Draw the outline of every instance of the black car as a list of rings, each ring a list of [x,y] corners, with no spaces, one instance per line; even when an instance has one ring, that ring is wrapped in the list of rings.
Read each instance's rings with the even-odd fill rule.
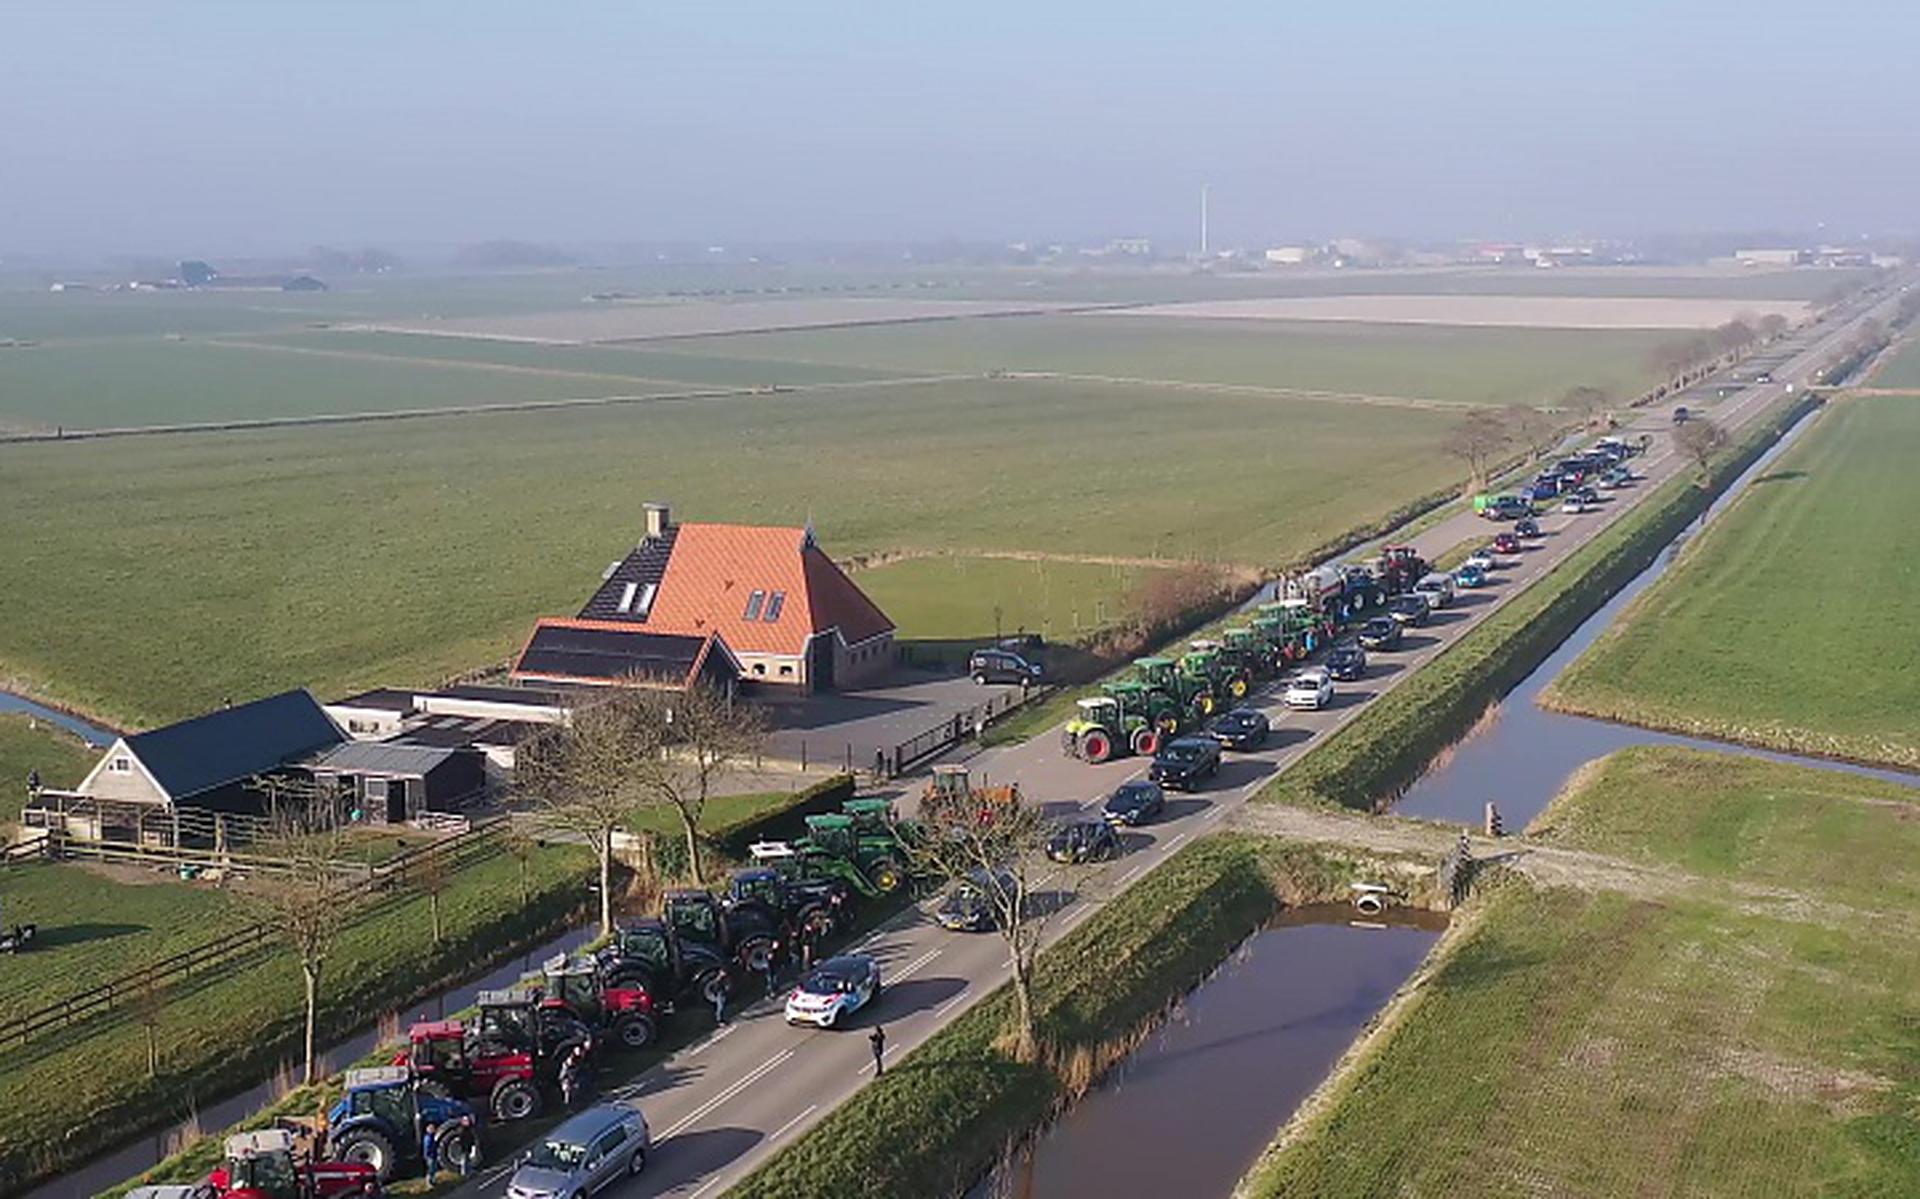
[[[1421,626],[1427,624],[1431,611],[1431,605],[1425,597],[1415,593],[1408,593],[1393,598],[1388,604],[1388,614],[1390,618],[1403,625]]]
[[[1514,529],[1515,535],[1523,537],[1538,537],[1540,533],[1540,528],[1536,520],[1529,518],[1517,522]]]
[[[1053,861],[1070,864],[1107,860],[1118,855],[1120,847],[1118,839],[1111,826],[1103,820],[1085,820],[1066,824],[1057,829],[1049,839],[1046,848],[1047,856]]]
[[[1149,768],[1149,780],[1169,788],[1188,789],[1217,774],[1222,760],[1222,752],[1219,742],[1210,737],[1189,736],[1176,739],[1161,747]]]
[[[1365,673],[1367,662],[1366,650],[1357,642],[1343,642],[1336,645],[1329,651],[1324,664],[1330,676],[1338,681],[1349,681],[1361,678]],[[1377,621],[1392,628],[1397,639],[1400,627],[1389,618],[1375,618],[1367,622],[1369,626]]]
[[[1369,649],[1390,651],[1399,647],[1403,634],[1401,622],[1389,616],[1371,618],[1360,627],[1358,634],[1360,646]],[[1333,662],[1329,659],[1330,668]]]
[[[1590,486],[1581,486],[1574,494],[1584,503],[1590,505],[1598,505],[1601,501],[1597,490]]]
[[[1242,751],[1257,749],[1265,743],[1270,731],[1270,721],[1264,712],[1250,707],[1240,707],[1231,710],[1214,719],[1208,726],[1208,732],[1225,748]]]
[[[967,672],[976,684],[1001,683],[1032,684],[1041,681],[1043,671],[1039,665],[1009,650],[995,648],[976,650],[969,656]]]
[[[1133,826],[1143,823],[1159,815],[1164,809],[1164,791],[1155,781],[1135,780],[1123,784],[1108,798],[1103,807],[1103,817],[1109,824]]]
[[[935,919],[943,927],[953,931],[982,932],[991,930],[995,925],[998,911],[994,896],[1009,897],[1019,894],[1018,880],[1008,871],[1001,869],[972,871],[951,889],[934,910]]]

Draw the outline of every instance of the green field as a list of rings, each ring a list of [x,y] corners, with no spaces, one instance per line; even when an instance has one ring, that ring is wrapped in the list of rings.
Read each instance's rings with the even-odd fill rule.
[[[1151,568],[1053,560],[1011,560],[958,555],[943,555],[896,562],[859,571],[856,578],[863,589],[914,639],[976,641],[1022,631],[1039,633],[1048,640],[1068,640],[1120,622],[1128,613],[1135,591],[1152,573]]]
[[[1517,881],[1497,888],[1426,986],[1298,1131],[1299,1138],[1255,1167],[1248,1193],[1260,1196],[1436,1195],[1897,1196],[1910,1194],[1920,1166],[1920,1048],[1913,997],[1920,986],[1920,929],[1911,918],[1920,887],[1913,803],[1828,773],[1649,750],[1614,759],[1545,816],[1551,839],[1703,874],[1695,897],[1652,902],[1613,892],[1539,891]],[[1727,892],[1733,883],[1767,888],[1771,903]],[[1854,885],[1846,871],[1876,872],[1878,886]]]
[[[1602,331],[1098,316],[991,319],[737,335],[663,343],[664,351],[930,372],[1017,370],[1287,388],[1492,404],[1551,402],[1572,385],[1588,383],[1631,394],[1657,381],[1646,363],[1648,350],[1673,336],[1667,331]]]
[[[1920,612],[1910,603],[1920,556],[1920,527],[1911,516],[1920,504],[1920,478],[1911,467],[1920,451],[1920,396],[1889,395],[1843,399],[1693,546],[1675,569],[1638,599],[1608,633],[1558,678],[1546,697],[1553,706],[1615,719],[1808,752],[1909,766],[1920,765],[1920,729],[1911,715],[1920,708]]]
[[[98,755],[80,739],[43,720],[37,721],[22,713],[0,712],[0,844],[5,841],[4,826],[16,820],[25,800],[28,773],[38,769],[43,786],[61,788],[74,787],[93,765]]]
[[[667,497],[682,518],[814,525],[833,554],[980,548],[1280,562],[1450,482],[1457,468],[1435,449],[1448,420],[1442,412],[1125,387],[983,380],[979,383],[652,404],[626,408],[0,448],[0,540],[14,551],[0,582],[0,667],[44,693],[122,724],[149,725],[285,686],[310,685],[323,696],[370,684],[421,684],[508,656],[539,614],[572,612],[639,533],[641,501]]]
[[[1908,337],[1875,373],[1869,381],[1873,387],[1893,389],[1900,388],[1920,389],[1920,338]]]

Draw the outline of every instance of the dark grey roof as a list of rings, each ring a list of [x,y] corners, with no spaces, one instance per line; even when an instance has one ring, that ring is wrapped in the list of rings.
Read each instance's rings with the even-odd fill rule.
[[[438,747],[487,746],[515,746],[544,730],[554,728],[553,724],[512,720],[475,718],[453,715],[440,715],[430,717],[390,740],[385,744],[406,744]]]
[[[544,688],[472,684],[461,684],[447,687],[431,693],[432,696],[500,703],[555,707],[567,707],[573,698],[573,694],[564,691]]]
[[[343,773],[423,776],[457,753],[457,747],[438,747],[390,742],[350,742],[329,749],[305,764],[311,770]]]
[[[412,711],[415,705],[415,691],[389,688],[374,688],[332,702],[336,706],[366,708],[403,713]]]
[[[635,676],[678,682],[685,679],[700,654],[705,638],[686,635],[651,633],[639,628],[628,630],[540,625],[514,668],[516,675],[614,681]]]
[[[581,619],[621,621],[644,625],[645,615],[619,611],[619,606],[629,584],[634,585],[636,600],[648,584],[657,586],[663,578],[676,540],[678,526],[669,526],[661,536],[646,538],[616,566],[578,614]]]
[[[310,693],[300,688],[126,738],[127,745],[149,773],[177,801],[259,774],[347,740]]]

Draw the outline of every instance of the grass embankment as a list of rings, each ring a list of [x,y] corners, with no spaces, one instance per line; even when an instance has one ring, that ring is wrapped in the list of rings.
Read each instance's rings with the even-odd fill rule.
[[[427,683],[505,657],[521,643],[535,614],[575,610],[607,562],[634,542],[644,495],[670,496],[683,519],[802,524],[810,511],[826,545],[838,555],[993,548],[1058,554],[1295,559],[1353,524],[1379,520],[1447,484],[1456,469],[1436,449],[1450,418],[1443,412],[1081,384],[984,380],[974,383],[728,399],[728,419],[717,420],[713,402],[670,403],[636,410],[492,415],[367,426],[0,447],[0,542],[18,548],[0,579],[0,668],[68,705],[132,726],[151,725],[294,684],[331,696],[364,685]],[[1236,464],[1195,487],[1194,462]],[[1117,463],[1114,445],[1154,447]],[[1356,497],[1348,483],[1363,474],[1376,481]]]
[[[1049,1064],[1017,1062],[999,1047],[1014,1005],[1006,987],[977,1004],[737,1185],[731,1193],[748,1199],[952,1194],[962,1191],[994,1167],[1008,1147],[1031,1134],[1140,1040],[1172,1002],[1202,980],[1235,946],[1282,905],[1342,896],[1361,864],[1321,850],[1245,836],[1212,836],[1183,849],[1041,956],[1035,994],[1052,1052]],[[1412,867],[1401,866],[1404,883],[1417,889],[1423,884]],[[1394,865],[1369,862],[1364,869],[1392,871]]]
[[[1920,337],[1909,336],[1881,364],[1868,382],[1872,387],[1890,389],[1910,388],[1920,390]]]
[[[1616,893],[1541,891],[1517,881],[1498,886],[1392,1025],[1247,1177],[1242,1195],[1304,1197],[1374,1194],[1808,1196],[1905,1196],[1920,1173],[1920,1046],[1912,997],[1920,987],[1920,929],[1911,918],[1920,895],[1920,809],[1877,784],[1813,770],[1684,751],[1645,748],[1611,758],[1541,818],[1550,839],[1699,873],[1712,882],[1694,898],[1653,903]],[[1767,887],[1761,897],[1721,890],[1729,884]]]
[[[161,1061],[158,1079],[147,1075],[147,1031],[128,1009],[0,1054],[0,1189],[13,1189],[111,1146],[138,1131],[186,1118],[201,1101],[252,1084],[296,1050],[303,1020],[299,967],[289,954],[271,948],[252,960],[224,967],[214,980],[196,979],[192,990],[167,998],[153,1027]],[[563,928],[578,910],[592,869],[584,850],[556,845],[536,852],[529,865],[529,903],[521,903],[519,862],[501,852],[480,852],[451,874],[441,899],[443,940],[432,944],[427,898],[414,892],[394,893],[376,902],[340,939],[325,970],[322,1019],[324,1039],[332,1040],[523,945]],[[42,866],[25,870],[73,869]]]
[[[1707,486],[1700,487],[1691,473],[1671,480],[1395,688],[1373,700],[1357,718],[1314,749],[1257,795],[1258,800],[1304,803],[1328,803],[1368,810],[1393,800],[1441,750],[1464,735],[1489,705],[1522,679],[1619,588],[1652,563],[1667,544],[1812,405],[1801,398],[1765,418],[1714,464]]]
[[[43,787],[70,788],[78,783],[99,756],[83,740],[54,725],[19,712],[0,713],[0,844],[6,843],[5,826],[17,821],[26,799],[27,778],[30,772],[38,769]]]
[[[1920,395],[1844,398],[1686,552],[1685,557],[1555,681],[1544,698],[1552,707],[1623,721],[1807,753],[1920,768],[1920,611],[1910,601],[1920,574],[1920,473]]]

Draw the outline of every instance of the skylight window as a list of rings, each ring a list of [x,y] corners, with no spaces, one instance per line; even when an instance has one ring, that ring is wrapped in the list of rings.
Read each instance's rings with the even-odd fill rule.
[[[744,613],[744,620],[751,622],[760,620],[767,594],[762,590],[755,589],[750,595]]]
[[[771,596],[767,604],[763,619],[767,623],[773,623],[779,619],[784,604],[785,596],[784,591],[776,591]]]
[[[657,594],[658,586],[654,583],[647,583],[641,590],[637,601],[633,607],[633,613],[644,619],[648,614]]]
[[[625,584],[616,609],[619,613],[627,613],[631,611],[638,587],[636,582],[630,581]]]

